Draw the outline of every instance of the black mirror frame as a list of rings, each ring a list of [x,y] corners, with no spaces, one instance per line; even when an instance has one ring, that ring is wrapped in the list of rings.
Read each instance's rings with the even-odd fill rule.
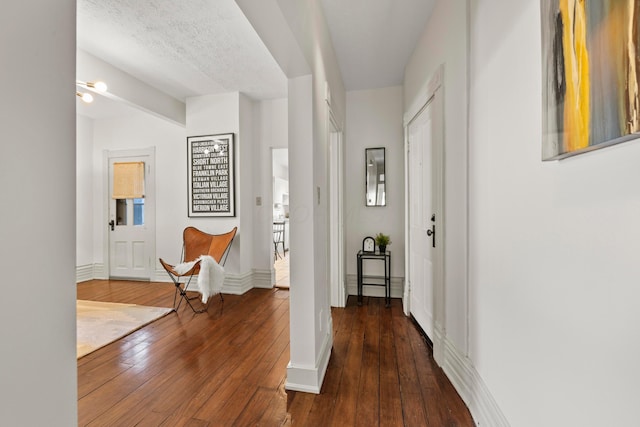
[[[370,148],[365,148],[365,206],[370,207],[382,207],[386,206],[386,151],[385,147],[374,147]],[[381,169],[377,164],[381,162],[377,159],[374,166],[373,159],[378,157],[374,155],[377,150],[382,150]],[[377,169],[377,173],[374,175],[370,175],[369,169],[374,167],[375,165]],[[373,195],[375,200],[370,199],[370,188],[376,192]],[[382,194],[378,194],[380,185],[382,185]],[[375,182],[371,183],[370,181],[371,177],[375,178]],[[381,181],[377,180],[382,177]],[[383,200],[379,200],[380,197]]]

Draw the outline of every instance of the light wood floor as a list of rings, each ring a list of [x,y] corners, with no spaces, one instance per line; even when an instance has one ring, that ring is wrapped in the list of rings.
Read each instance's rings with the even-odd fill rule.
[[[289,262],[289,251],[287,250],[284,255],[275,259],[274,265],[275,273],[275,277],[276,281],[275,286],[282,289],[287,289],[290,287]],[[279,253],[282,255],[282,252]]]
[[[172,313],[124,338],[78,360],[78,387],[79,425],[104,426],[376,426],[474,426],[469,412],[448,380],[434,362],[428,348],[411,321],[403,315],[400,300],[392,300],[392,307],[387,309],[380,298],[365,298],[363,306],[358,306],[351,296],[345,309],[332,309],[334,332],[334,347],[322,390],[319,395],[284,390],[287,363],[289,359],[289,291],[255,289],[241,296],[225,295],[223,303],[215,296],[207,313],[195,315],[184,304],[178,313]],[[170,307],[173,297],[173,284],[114,281],[89,281],[78,285],[77,298]]]

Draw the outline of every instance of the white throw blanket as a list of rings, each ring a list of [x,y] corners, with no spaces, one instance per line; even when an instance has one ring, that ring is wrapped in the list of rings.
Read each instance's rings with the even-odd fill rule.
[[[179,264],[174,267],[174,270],[179,274],[183,274],[189,271],[198,262],[200,262],[200,271],[197,280],[198,290],[202,296],[202,302],[205,304],[210,296],[221,292],[225,276],[224,268],[217,263],[214,258],[208,255],[203,255],[193,261]]]

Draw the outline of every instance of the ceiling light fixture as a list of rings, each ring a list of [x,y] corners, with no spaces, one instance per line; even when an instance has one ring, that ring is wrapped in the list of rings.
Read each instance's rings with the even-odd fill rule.
[[[76,91],[76,96],[80,97],[82,101],[86,103],[90,103],[93,102],[93,96],[89,93],[85,93]]]
[[[105,82],[101,81],[89,82],[85,82],[77,80],[75,85],[98,93],[105,93],[108,88]],[[76,96],[80,97],[84,103],[89,103],[93,102],[94,98],[90,93],[76,91]]]
[[[102,81],[89,82],[85,82],[77,80],[76,85],[92,90],[94,90],[97,92],[103,93],[107,91],[108,87],[106,83]]]

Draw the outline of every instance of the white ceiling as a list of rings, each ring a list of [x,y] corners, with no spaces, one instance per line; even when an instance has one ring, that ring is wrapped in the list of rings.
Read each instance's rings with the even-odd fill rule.
[[[242,92],[255,99],[285,98],[287,84],[286,77],[234,0],[77,0],[77,39],[78,47],[168,94],[180,100],[190,96],[236,91]],[[346,89],[351,90],[383,87],[401,84],[405,65],[425,25],[435,0],[321,0],[328,23]]]
[[[373,89],[403,84],[404,68],[422,33],[436,0],[321,0],[340,67],[344,84],[347,90]]]

